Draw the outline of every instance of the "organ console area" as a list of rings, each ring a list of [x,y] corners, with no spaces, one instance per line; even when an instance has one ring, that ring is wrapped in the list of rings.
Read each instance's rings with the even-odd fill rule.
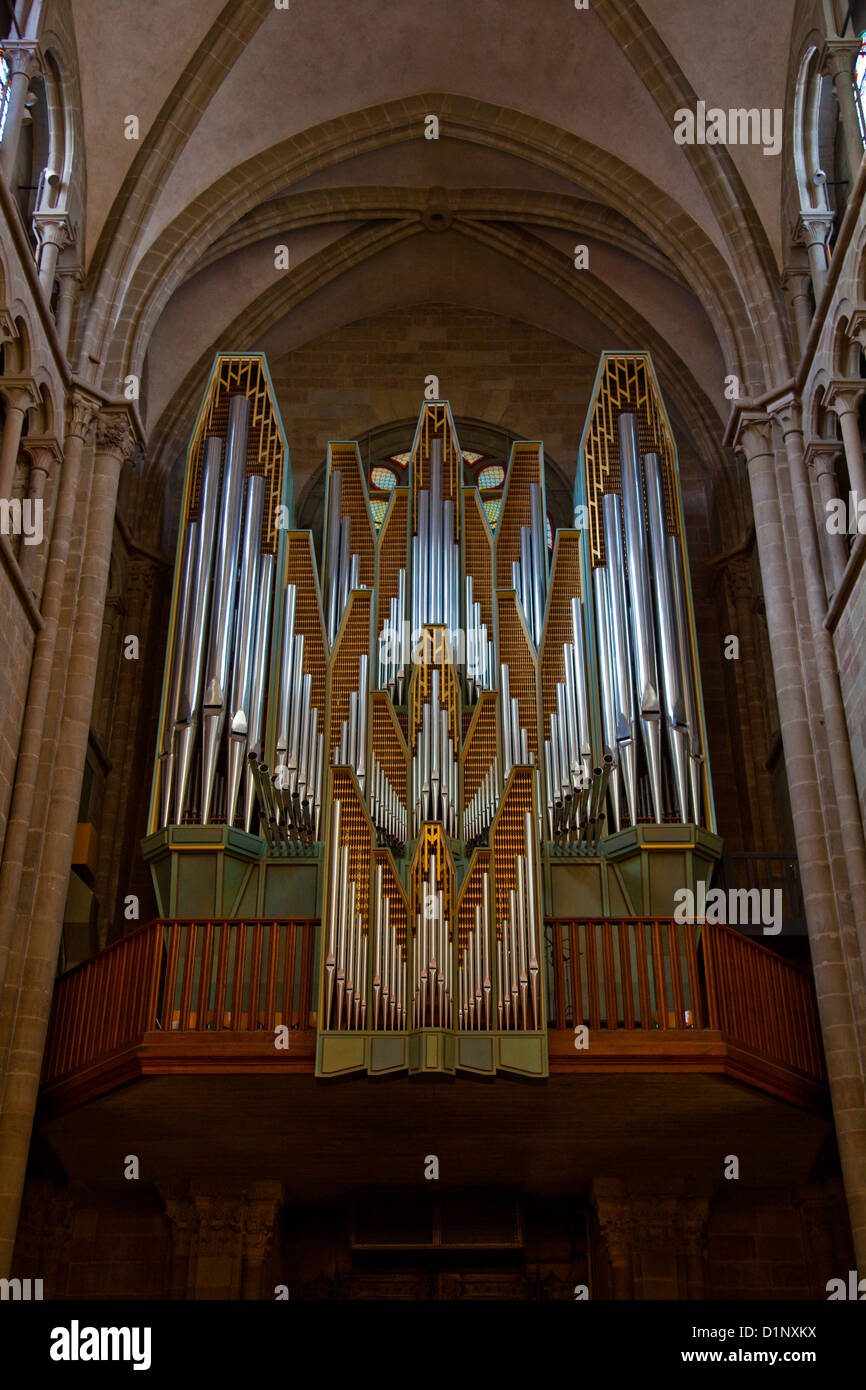
[[[674,892],[710,875],[721,848],[715,824],[675,443],[647,353],[605,353],[602,358],[577,457],[574,528],[550,528],[542,442],[514,443],[493,528],[477,487],[466,481],[458,433],[447,400],[423,402],[404,478],[375,518],[357,444],[329,445],[321,557],[315,557],[311,533],[294,529],[288,445],[263,357],[222,355],[214,365],[188,454],[146,855],[165,917],[317,918],[317,1074],[458,1072],[546,1075],[549,974],[553,948],[547,918],[671,916]]]

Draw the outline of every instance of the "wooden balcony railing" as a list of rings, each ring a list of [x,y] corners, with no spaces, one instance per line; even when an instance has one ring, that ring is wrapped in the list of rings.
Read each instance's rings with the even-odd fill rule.
[[[559,1031],[584,1023],[592,1030],[714,1030],[727,1040],[815,1080],[824,1081],[823,1051],[812,982],[800,969],[738,932],[720,925],[677,924],[670,919],[586,920],[551,919],[545,922],[549,1025]],[[58,979],[43,1067],[43,1085],[79,1071],[156,1033],[271,1034],[281,1023],[296,1031],[314,1029],[315,920],[154,921]]]
[[[797,967],[737,931],[719,924],[679,924],[670,919],[590,920],[549,919],[545,924],[552,979],[551,1026],[560,1030],[584,1023],[591,1029],[708,1029],[822,1081],[825,1075],[817,1008],[812,980]]]
[[[43,1084],[85,1066],[155,1030],[201,1032],[208,1030],[252,1033],[285,1024],[290,1030],[311,1028],[315,920],[258,920],[152,921],[58,979],[43,1066]]]

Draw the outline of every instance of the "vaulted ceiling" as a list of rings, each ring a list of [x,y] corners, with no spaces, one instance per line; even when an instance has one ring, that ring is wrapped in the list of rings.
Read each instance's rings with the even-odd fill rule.
[[[77,342],[80,372],[113,391],[129,371],[143,377],[142,409],[156,466],[171,467],[180,453],[215,350],[265,350],[273,362],[343,326],[412,305],[443,304],[498,313],[595,357],[605,347],[649,347],[664,390],[708,476],[726,467],[719,443],[727,414],[724,375],[735,372],[752,395],[787,375],[788,327],[778,285],[783,240],[780,211],[783,162],[754,147],[678,146],[673,139],[674,111],[699,99],[721,106],[786,107],[792,0],[642,0],[597,0],[581,11],[569,0],[451,0],[431,6],[403,0],[293,0],[282,10],[270,0],[147,0],[72,0],[81,72],[86,162],[86,284]],[[141,139],[124,139],[124,118],[139,117]],[[289,247],[290,270],[275,269],[275,245]],[[574,266],[576,244],[589,247],[589,269]],[[428,114],[439,118],[439,140],[424,138]]]

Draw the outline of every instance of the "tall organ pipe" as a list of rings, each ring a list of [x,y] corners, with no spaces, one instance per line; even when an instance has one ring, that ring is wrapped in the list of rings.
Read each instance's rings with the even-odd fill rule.
[[[608,586],[608,569],[599,565],[592,573],[595,607],[597,644],[601,692],[603,747],[615,757],[618,750],[616,735],[615,700],[613,665],[611,645]],[[615,770],[609,783],[615,828],[619,831],[621,824],[621,813],[618,775]]]
[[[637,708],[647,761],[655,822],[662,821],[661,760],[661,714],[648,559],[648,550],[641,481],[637,420],[634,414],[622,413],[618,420],[622,490],[623,517],[625,526],[632,645],[637,693]]]
[[[205,679],[202,762],[202,824],[209,824],[219,744],[224,724],[229,666],[234,625],[235,594],[242,509],[250,402],[245,396],[235,395],[230,398],[225,467],[218,525],[214,596]]]
[[[250,700],[257,612],[257,582],[259,575],[259,554],[263,512],[265,480],[257,475],[248,481],[239,587],[237,626],[231,693],[227,788],[226,825],[233,825],[249,731]]]
[[[693,814],[696,825],[702,821],[702,765],[703,759],[697,698],[691,660],[690,628],[683,576],[682,560],[678,539],[674,536],[668,536],[668,546],[676,612],[676,624],[687,715],[691,738],[689,769]]]
[[[169,824],[171,794],[173,778],[175,737],[184,671],[184,657],[188,636],[193,597],[192,593],[198,538],[198,522],[191,522],[186,533],[182,562],[178,613],[174,639],[169,656],[170,668],[169,697],[165,714],[162,751],[159,760],[161,772],[161,824]]]
[[[631,825],[635,825],[637,816],[637,791],[635,746],[636,724],[632,682],[632,659],[627,618],[620,499],[616,494],[608,493],[603,496],[603,517],[608,576],[608,592],[610,604],[610,632],[612,647],[617,747],[622,764]]]
[[[199,511],[198,538],[192,596],[192,608],[183,660],[183,673],[178,702],[175,750],[175,822],[181,824],[186,808],[186,800],[195,732],[198,723],[202,681],[202,671],[212,585],[212,567],[220,477],[222,441],[211,435],[206,442]]]
[[[261,557],[258,581],[258,599],[253,668],[251,687],[248,746],[257,759],[261,758],[262,747],[265,688],[269,667],[270,645],[270,626],[275,564],[274,556],[266,554]],[[251,772],[248,768],[245,803],[245,829],[249,832],[252,824],[254,783]]]
[[[660,457],[656,454],[646,454],[644,461],[650,534],[653,556],[653,572],[658,619],[666,720],[675,781],[680,821],[688,821],[688,779],[689,737],[680,650],[677,632],[677,614],[666,534]]]

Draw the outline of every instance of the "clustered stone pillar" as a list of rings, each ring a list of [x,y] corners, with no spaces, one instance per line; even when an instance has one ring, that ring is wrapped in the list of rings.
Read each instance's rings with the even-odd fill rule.
[[[837,1133],[855,1245],[861,1265],[866,1269],[866,1133],[862,1057],[853,1001],[861,996],[862,962],[842,928],[817,768],[797,626],[787,566],[787,551],[793,541],[783,525],[777,484],[771,425],[767,417],[744,413],[740,420],[737,443],[745,454],[749,475],[790,798],[806,909],[814,976]]]
[[[593,1181],[591,1199],[604,1258],[608,1267],[609,1296],[618,1301],[664,1299],[693,1301],[705,1298],[706,1245],[711,1199],[709,1192],[665,1192],[631,1189],[623,1179],[605,1178]]]
[[[283,1187],[278,1181],[191,1180],[186,1191],[170,1190],[163,1194],[171,1233],[170,1254],[167,1274],[168,1298],[183,1300],[256,1300],[275,1296],[263,1286],[265,1264],[276,1233],[278,1219],[284,1203]]]
[[[123,460],[134,445],[134,436],[126,409],[103,410],[99,418],[83,554],[61,718],[50,734],[55,752],[50,801],[33,904],[28,916],[30,928],[20,972],[8,969],[1,1015],[5,1015],[4,1036],[10,1037],[0,1123],[0,1271],[9,1268],[40,1076],[41,1060],[48,1023],[88,738],[111,550],[118,483]],[[16,892],[11,914],[14,926],[18,904]]]

